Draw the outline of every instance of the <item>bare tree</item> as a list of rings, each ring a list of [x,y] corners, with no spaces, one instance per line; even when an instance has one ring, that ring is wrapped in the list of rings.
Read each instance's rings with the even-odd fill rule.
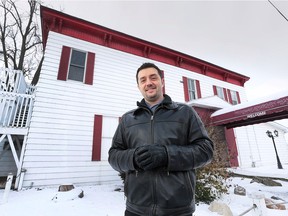
[[[40,0],[27,0],[27,2],[20,1],[14,0],[1,0],[0,7],[0,38],[2,49],[0,47],[0,61],[2,61],[4,65],[3,66],[7,68],[11,68],[22,71],[24,76],[31,79],[34,74],[41,69],[43,57],[42,42],[38,23],[37,22],[37,18],[39,18],[39,12]]]

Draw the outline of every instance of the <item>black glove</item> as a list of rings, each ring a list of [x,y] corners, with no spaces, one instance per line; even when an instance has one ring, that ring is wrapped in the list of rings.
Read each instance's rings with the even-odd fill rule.
[[[153,144],[151,145],[145,145],[137,148],[134,154],[134,162],[136,166],[143,170],[150,170],[158,167],[162,167],[167,165],[168,158],[167,155],[166,148],[161,145]]]

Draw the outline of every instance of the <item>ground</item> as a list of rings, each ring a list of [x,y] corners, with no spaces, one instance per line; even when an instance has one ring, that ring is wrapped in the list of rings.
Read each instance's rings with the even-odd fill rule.
[[[123,192],[115,191],[116,188],[122,188],[121,181],[117,184],[81,186],[76,186],[71,192],[57,192],[58,188],[44,187],[38,188],[24,189],[20,191],[10,191],[7,202],[3,203],[4,188],[0,190],[0,216],[18,216],[22,215],[37,216],[122,216],[125,209],[125,197]],[[268,198],[275,196],[288,201],[288,181],[276,181],[281,183],[282,187],[277,186],[270,187],[257,183],[251,183],[251,178],[233,177],[228,181],[231,186],[229,190],[229,194],[223,196],[219,201],[228,204],[234,216],[239,215],[248,209],[253,206],[253,201],[249,196],[254,193],[263,194]],[[244,169],[234,169],[233,171],[241,174],[259,176],[279,177],[288,179],[288,164],[282,171],[276,167],[267,167]],[[209,206],[205,204],[199,204],[196,209],[195,216],[217,216],[218,214],[209,210]],[[267,209],[267,216],[288,216],[288,210],[276,210]],[[247,189],[247,196],[234,195],[234,188],[239,185]],[[79,199],[78,195],[83,189],[84,197]],[[244,216],[253,216],[251,211]],[[285,207],[288,209],[288,203]]]

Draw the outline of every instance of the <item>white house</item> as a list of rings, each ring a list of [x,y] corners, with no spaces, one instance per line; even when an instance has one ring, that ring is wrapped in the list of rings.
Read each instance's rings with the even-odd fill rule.
[[[143,99],[137,88],[135,75],[138,67],[145,62],[154,62],[163,70],[165,81],[165,93],[171,96],[174,101],[185,102],[193,106],[203,119],[218,110],[224,110],[247,101],[244,85],[249,78],[243,75],[177,51],[119,32],[98,25],[45,7],[41,7],[41,15],[43,39],[45,50],[45,56],[41,73],[36,75],[37,87],[32,95],[29,90],[26,94],[33,98],[32,111],[24,131],[21,132],[22,139],[18,145],[19,153],[16,159],[17,134],[16,129],[24,129],[6,124],[0,130],[0,134],[3,138],[0,142],[0,173],[3,177],[5,172],[12,172],[17,177],[15,186],[19,189],[22,187],[56,185],[65,183],[84,184],[98,184],[119,181],[118,173],[113,170],[108,163],[108,150],[111,144],[111,140],[120,118],[123,113],[136,107],[136,101]],[[276,164],[272,140],[265,134],[267,130],[279,130],[279,137],[275,138],[279,155],[283,165],[288,164],[288,145],[283,137],[288,128],[274,123],[262,123],[240,127],[236,125],[229,127],[232,121],[221,123],[215,121],[222,129],[230,159],[230,166],[239,166],[246,167]],[[10,163],[9,168],[3,169],[2,164],[3,157],[1,151],[1,147],[5,149],[6,159]],[[15,141],[9,141],[11,133],[15,136]],[[13,158],[16,164],[10,164]],[[288,111],[287,106],[284,111]]]

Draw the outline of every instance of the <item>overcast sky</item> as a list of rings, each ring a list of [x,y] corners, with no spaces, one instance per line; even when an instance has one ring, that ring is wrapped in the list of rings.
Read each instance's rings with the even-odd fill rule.
[[[124,33],[182,52],[250,77],[249,81],[245,85],[247,95],[250,100],[286,90],[288,95],[288,23],[267,0],[263,1],[135,1],[103,1],[95,0],[85,1],[46,0],[43,4],[63,12]],[[271,1],[288,19],[288,1]]]

